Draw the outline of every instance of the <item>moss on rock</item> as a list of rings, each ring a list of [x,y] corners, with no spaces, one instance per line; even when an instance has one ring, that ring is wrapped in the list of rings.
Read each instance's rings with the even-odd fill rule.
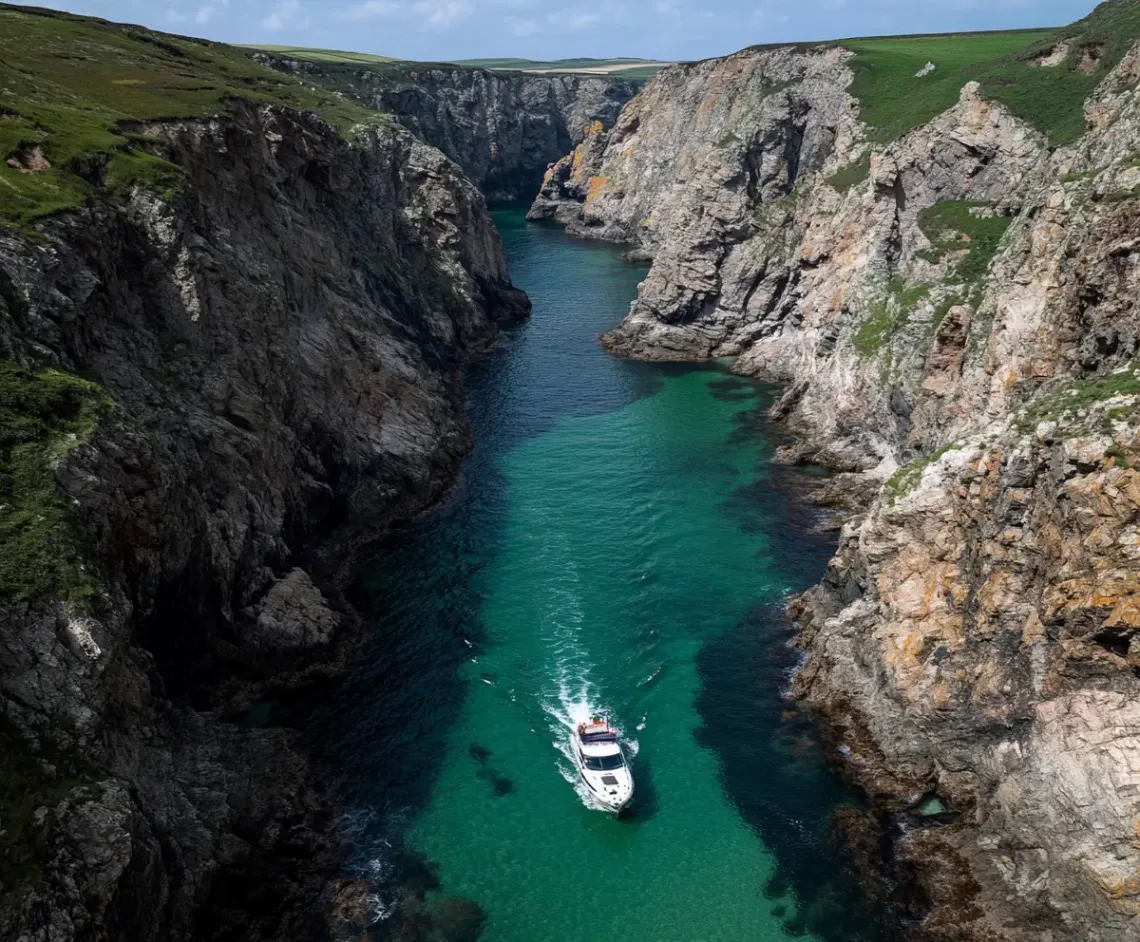
[[[59,485],[54,472],[55,464],[93,433],[99,421],[110,412],[112,402],[100,386],[55,368],[33,373],[10,361],[0,361],[0,595],[16,599],[28,599],[52,593],[63,597],[80,609],[100,587],[93,558],[73,506]]]

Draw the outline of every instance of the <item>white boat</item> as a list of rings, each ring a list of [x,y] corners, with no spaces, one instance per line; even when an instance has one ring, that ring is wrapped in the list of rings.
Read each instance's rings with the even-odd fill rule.
[[[618,732],[611,727],[606,719],[594,717],[588,722],[580,724],[572,738],[571,755],[580,776],[590,794],[608,810],[617,813],[627,806],[632,798],[634,787],[632,775],[622,749]]]

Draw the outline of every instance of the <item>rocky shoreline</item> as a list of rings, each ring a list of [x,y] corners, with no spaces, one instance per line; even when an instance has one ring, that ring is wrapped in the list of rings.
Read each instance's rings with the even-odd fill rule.
[[[1030,942],[1126,939],[1138,932],[1136,840],[1140,728],[1135,722],[1137,636],[1134,461],[1140,428],[1134,312],[1135,143],[1139,49],[1105,72],[1085,107],[1085,134],[1073,144],[1054,148],[1041,132],[967,81],[956,105],[892,141],[877,143],[850,92],[852,53],[836,46],[754,50],[665,71],[625,108],[610,132],[600,128],[549,172],[531,217],[555,219],[582,237],[628,242],[653,264],[627,319],[603,341],[618,356],[673,360],[734,356],[737,371],[784,384],[785,395],[772,411],[797,438],[779,460],[819,463],[842,473],[824,500],[852,512],[826,579],[794,605],[806,658],[795,692],[823,716],[847,773],[885,810],[903,810],[937,798],[954,821],[901,833],[895,855],[914,872],[932,907],[914,933],[922,938]]]

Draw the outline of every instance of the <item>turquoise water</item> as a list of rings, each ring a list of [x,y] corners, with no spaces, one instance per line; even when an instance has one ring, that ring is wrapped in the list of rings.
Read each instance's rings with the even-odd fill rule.
[[[772,432],[763,415],[772,391],[717,369],[618,362],[599,349],[596,335],[621,319],[643,274],[610,247],[574,241],[556,229],[526,224],[517,210],[496,213],[513,279],[533,296],[535,314],[467,377],[477,448],[450,503],[387,539],[362,565],[353,600],[371,624],[368,639],[349,677],[312,727],[339,779],[346,806],[347,866],[376,887],[376,939],[482,939],[486,942],[565,942],[603,933],[635,942],[774,942],[786,939],[881,940],[890,933],[863,906],[848,864],[829,839],[829,812],[848,797],[819,754],[810,725],[780,695],[795,661],[782,611],[785,597],[819,578],[831,549],[796,496],[803,473],[771,466]],[[565,755],[570,730],[578,720],[604,709],[623,732],[637,787],[633,806],[620,819],[590,807]]]

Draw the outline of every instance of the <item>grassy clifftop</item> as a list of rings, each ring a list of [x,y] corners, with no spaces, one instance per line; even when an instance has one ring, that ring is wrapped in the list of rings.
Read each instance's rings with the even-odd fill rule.
[[[96,187],[120,188],[140,182],[161,188],[177,186],[180,171],[152,153],[147,140],[127,128],[134,122],[223,114],[235,99],[275,103],[319,113],[339,128],[381,120],[378,113],[260,66],[237,48],[57,12],[0,4],[0,193],[0,223],[19,226],[52,212],[81,205]]]
[[[481,58],[432,62],[421,62],[371,54],[337,50],[293,46],[260,44],[244,47],[249,49],[297,60],[331,65],[362,66],[380,72],[393,71],[398,73],[408,69],[430,65],[458,66],[462,68],[539,73],[559,73],[593,75],[638,82],[646,81],[671,62],[633,58],[573,58],[554,60],[535,60],[523,58]]]
[[[850,64],[856,76],[850,90],[861,102],[861,114],[879,141],[889,141],[924,123],[953,104],[963,83],[978,80],[983,95],[1006,105],[1014,113],[1047,135],[1054,145],[1068,144],[1084,133],[1083,104],[1090,94],[1140,37],[1140,4],[1135,0],[1107,0],[1086,17],[1064,28],[1016,32],[854,39],[838,43],[856,53]],[[926,74],[919,74],[929,62],[935,67]]]

